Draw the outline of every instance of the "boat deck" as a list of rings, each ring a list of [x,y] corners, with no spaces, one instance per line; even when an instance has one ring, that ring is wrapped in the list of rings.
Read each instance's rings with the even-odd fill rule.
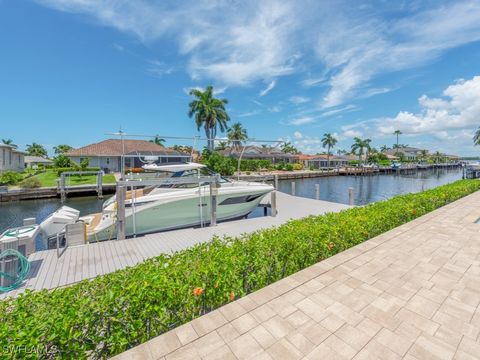
[[[27,289],[51,289],[68,285],[137,264],[148,258],[156,256],[162,253],[172,253],[208,241],[215,235],[220,236],[235,236],[274,226],[280,225],[291,219],[297,219],[311,215],[318,215],[328,212],[336,212],[349,208],[350,206],[336,203],[293,196],[277,191],[277,209],[278,213],[276,217],[269,216],[245,219],[220,223],[216,227],[191,228],[155,233],[119,241],[114,240],[68,247],[61,257],[57,257],[57,249],[35,252],[28,258],[31,263],[31,271],[23,286],[11,292],[0,294],[0,298],[17,295]],[[270,199],[269,194],[266,199]]]

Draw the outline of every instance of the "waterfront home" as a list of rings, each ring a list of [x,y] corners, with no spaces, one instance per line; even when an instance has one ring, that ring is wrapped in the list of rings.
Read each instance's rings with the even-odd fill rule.
[[[83,159],[88,158],[90,167],[98,167],[107,172],[119,172],[121,168],[121,162],[122,154],[125,158],[125,168],[141,168],[145,163],[146,159],[152,158],[156,158],[155,163],[159,164],[164,163],[176,163],[190,161],[190,155],[178,152],[174,150],[145,140],[122,139],[108,139],[103,141],[68,151],[65,155],[72,161],[77,164],[81,163]]]
[[[35,156],[25,155],[24,158],[25,168],[37,168],[39,164],[40,165],[46,166],[54,164],[53,163],[53,161],[47,158],[44,158],[39,156]]]
[[[220,153],[226,156],[230,156],[235,158],[239,158],[243,150],[242,159],[269,160],[274,164],[283,162],[284,163],[293,163],[297,162],[297,155],[282,152],[281,150],[275,147],[265,147],[250,145],[245,147],[244,151],[242,147],[228,147],[225,149],[220,151]]]
[[[412,147],[400,147],[402,148],[394,149],[390,149],[385,152],[386,155],[399,156],[399,154],[403,154],[405,160],[415,161],[420,157],[423,150],[423,149],[416,148]]]
[[[0,172],[13,171],[24,171],[24,159],[25,153],[21,151],[17,150],[17,148],[13,146],[5,144],[0,144]]]
[[[330,166],[330,168],[334,168],[346,166],[350,160],[347,158],[342,156],[330,155],[330,163],[329,163],[327,154],[312,155],[300,154],[297,159],[307,168],[313,167],[314,169],[327,168]]]

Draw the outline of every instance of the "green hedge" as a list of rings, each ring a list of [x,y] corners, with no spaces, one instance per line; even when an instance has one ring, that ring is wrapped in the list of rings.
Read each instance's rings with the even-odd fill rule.
[[[74,167],[67,167],[61,168],[63,167],[55,168],[56,173],[57,171],[57,176],[61,177],[61,173],[65,172],[82,171],[98,171],[102,170],[98,167],[88,167],[84,169],[82,169],[78,166]],[[80,175],[75,175],[78,176]]]
[[[37,346],[50,349],[50,356],[79,359],[87,357],[104,358],[124,351],[239,297],[261,288],[311,265],[480,189],[480,180],[462,180],[454,183],[420,193],[398,196],[392,199],[344,211],[292,221],[279,227],[260,231],[238,238],[213,239],[210,243],[202,244],[176,253],[170,256],[164,255],[148,260],[138,265],[68,287],[52,291],[28,292],[15,299],[10,299],[0,302],[0,350],[5,346]],[[15,356],[22,358],[37,355],[22,353]]]

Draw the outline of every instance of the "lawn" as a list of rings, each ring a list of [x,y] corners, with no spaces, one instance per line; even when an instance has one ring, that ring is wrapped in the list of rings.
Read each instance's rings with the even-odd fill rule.
[[[56,170],[48,170],[45,172],[35,176],[40,182],[42,187],[52,187],[57,186],[57,182],[58,176]],[[66,177],[66,186],[78,185],[95,184],[96,182],[96,175],[86,175],[80,176],[70,176]],[[107,174],[103,176],[103,184],[115,184],[116,180],[113,174]]]

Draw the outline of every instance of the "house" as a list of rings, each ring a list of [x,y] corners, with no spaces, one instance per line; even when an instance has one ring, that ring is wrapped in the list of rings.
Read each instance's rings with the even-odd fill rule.
[[[153,161],[158,164],[167,163],[176,163],[185,162],[190,160],[190,155],[178,152],[170,148],[167,148],[145,140],[122,139],[108,139],[103,141],[68,151],[65,155],[77,164],[81,163],[83,159],[89,158],[89,167],[98,167],[107,172],[119,172],[121,169],[121,163],[122,155],[125,159],[125,169],[142,167],[147,161]]]
[[[24,158],[25,168],[34,168],[38,167],[38,165],[48,166],[53,164],[53,161],[47,158],[44,158],[39,156],[35,156],[26,155]]]
[[[13,171],[24,171],[24,159],[25,153],[21,151],[17,150],[17,148],[13,146],[5,144],[0,144],[0,172]]]
[[[248,145],[248,146],[236,148],[226,148],[225,150],[221,150],[220,153],[225,156],[230,156],[236,158],[242,157],[242,159],[270,160],[274,164],[282,162],[285,163],[293,163],[297,162],[297,155],[283,152],[279,149],[275,147],[263,147],[252,145]]]
[[[402,148],[394,149],[390,149],[385,152],[386,155],[390,155],[399,157],[399,154],[403,154],[405,160],[409,160],[413,161],[417,160],[417,158],[421,157],[421,152],[422,154],[423,149],[420,149],[412,147],[400,147]]]
[[[346,166],[350,160],[343,156],[330,155],[330,163],[327,154],[315,155],[307,155],[301,154],[303,155],[299,155],[299,160],[303,163],[304,167],[312,167],[315,169],[326,168],[331,167],[329,168],[334,168]]]

